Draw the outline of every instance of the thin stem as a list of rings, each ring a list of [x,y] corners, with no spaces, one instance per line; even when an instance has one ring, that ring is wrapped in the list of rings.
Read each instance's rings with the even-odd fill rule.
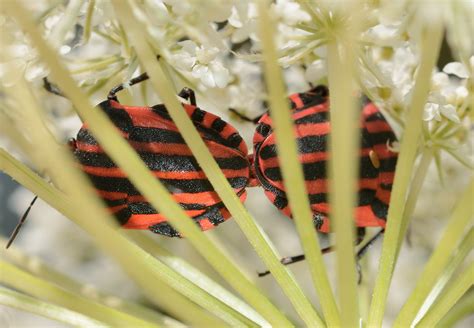
[[[386,229],[378,275],[377,275],[368,323],[369,327],[378,327],[382,325],[383,315],[385,311],[386,302],[399,248],[398,244],[403,238],[401,231],[402,222],[408,186],[412,175],[413,164],[416,156],[419,141],[421,134],[421,126],[423,109],[429,92],[432,70],[436,62],[440,47],[443,33],[443,26],[441,22],[437,22],[427,26],[422,37],[421,58],[413,93],[404,134],[402,139],[391,197]]]
[[[268,14],[268,1],[259,1],[258,6],[260,21],[259,29],[263,52],[265,79],[269,93],[269,106],[276,138],[279,161],[284,180],[285,189],[300,238],[310,270],[312,278],[318,294],[326,321],[328,326],[336,326],[340,324],[340,320],[338,310],[325,267],[318,239],[316,237],[315,230],[312,218],[313,217],[304,181],[304,176],[302,166],[299,160],[297,145],[295,138],[290,138],[295,132],[292,122],[291,112],[285,96],[286,92],[277,60],[277,56],[273,33],[274,24]],[[309,315],[301,316],[307,324],[324,325],[320,318],[314,314]]]
[[[74,293],[61,289],[54,284],[38,278],[4,261],[0,260],[0,282],[4,284],[44,300],[51,302],[69,309],[76,312],[81,313],[94,319],[113,326],[117,325],[134,326],[159,327],[155,323],[149,322],[112,308],[108,307],[96,302],[87,299]]]
[[[437,301],[431,308],[422,320],[418,323],[418,327],[435,327],[437,324],[469,289],[474,284],[474,264],[472,264],[458,277],[454,278]]]
[[[425,149],[422,154],[417,168],[410,186],[410,190],[407,199],[400,228],[400,239],[398,243],[399,251],[403,242],[403,239],[406,234],[412,215],[415,209],[420,191],[423,185],[430,164],[433,158],[433,153],[431,149]]]
[[[76,312],[74,312],[63,307],[48,303],[21,293],[0,286],[0,304],[39,315],[44,317],[64,323],[71,326],[80,327],[107,327],[104,323],[95,320],[89,317]]]
[[[405,327],[410,325],[415,319],[416,315],[427,297],[435,285],[449,261],[451,255],[455,250],[464,232],[467,225],[471,222],[472,218],[471,206],[472,202],[472,196],[474,193],[474,180],[473,178],[453,211],[447,227],[442,237],[419,278],[416,286],[412,293],[402,308],[396,320],[394,325],[398,327]]]

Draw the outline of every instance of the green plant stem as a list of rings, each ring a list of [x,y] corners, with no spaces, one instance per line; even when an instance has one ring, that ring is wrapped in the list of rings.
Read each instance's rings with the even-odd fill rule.
[[[22,252],[13,245],[7,250],[0,247],[0,257],[5,259],[20,268],[27,271],[32,274],[37,278],[52,282],[59,287],[77,295],[82,295],[85,289],[84,285],[69,277],[55,270],[43,262],[39,258],[30,256]],[[167,317],[142,305],[124,300],[112,295],[107,295],[95,289],[93,296],[89,293],[86,295],[90,300],[99,302],[103,305],[108,307],[112,300],[116,309],[147,321],[155,323],[161,326],[169,325],[174,327],[183,326],[181,323],[169,317]],[[6,240],[0,237],[0,245],[6,244]]]
[[[467,225],[471,222],[472,218],[471,206],[472,202],[472,197],[474,193],[474,179],[473,179],[457,204],[452,214],[448,224],[442,237],[419,278],[416,286],[412,293],[402,308],[394,324],[397,327],[405,327],[411,324],[415,319],[415,317],[426,298],[436,283],[450,259],[450,255],[454,252],[464,232]]]
[[[96,61],[88,65],[72,70],[71,69],[71,74],[78,74],[88,72],[92,72],[90,71],[96,72],[99,70],[107,69],[110,68],[111,64],[124,62],[123,61],[123,60],[120,56],[116,55],[114,55],[99,61]]]
[[[144,39],[143,33],[138,21],[132,19],[127,13],[131,11],[125,2],[121,3],[114,3],[119,18],[129,34],[129,39],[133,43],[142,64],[150,76],[152,84],[167,108],[170,115],[180,131],[184,139],[215,190],[242,230],[247,238],[269,269],[299,314],[307,318],[311,316],[314,311],[302,294],[301,290],[289,272],[279,261],[279,257],[260,228],[245,209],[219,168],[188,116],[183,110],[172,91],[161,68],[157,65],[153,54]],[[279,324],[290,324],[266,299],[262,298],[255,288],[250,286],[247,279],[227,261],[218,260],[219,251],[212,251],[208,248],[202,248],[203,243],[197,243],[198,236],[194,239],[186,232],[188,238],[203,255],[217,270],[243,297],[247,302],[255,307],[270,322],[280,321]]]
[[[310,270],[313,281],[317,291],[328,327],[340,325],[340,319],[334,296],[329,281],[320,249],[319,241],[316,237],[315,228],[312,220],[313,216],[306,190],[302,166],[299,160],[296,138],[287,137],[295,135],[295,129],[292,120],[291,113],[286,96],[286,92],[277,60],[277,55],[273,37],[274,24],[267,13],[268,9],[266,1],[259,1],[260,26],[259,27],[262,44],[266,84],[268,85],[270,113],[276,138],[279,162],[283,175],[286,193],[292,213]],[[318,325],[323,325],[322,321],[313,315],[313,318],[307,317],[306,323],[311,322]]]
[[[456,323],[463,319],[467,316],[472,314],[472,309],[474,309],[474,289],[471,288],[453,307],[438,323],[438,326],[446,328],[454,327]]]
[[[447,286],[446,290],[418,324],[417,327],[434,327],[469,289],[474,284],[474,264],[471,264],[459,277],[453,278],[453,281]]]
[[[423,317],[446,286],[454,274],[459,268],[462,264],[473,248],[474,234],[474,228],[471,228],[470,230],[464,238],[453,256],[450,256],[449,260],[442,272],[440,276],[426,298],[415,319],[414,318],[415,325],[419,318]]]
[[[106,325],[89,317],[56,305],[42,301],[37,299],[17,292],[0,286],[0,304],[39,315],[48,318],[76,327],[106,327]]]
[[[270,324],[263,318],[251,307],[233,294],[228,291],[195,267],[183,259],[174,255],[160,245],[152,238],[142,231],[128,230],[127,235],[131,237],[134,242],[148,253],[159,258],[163,262],[190,281],[192,281],[201,288],[209,293],[222,302],[243,315],[261,326],[267,326]]]
[[[86,16],[86,20],[84,26],[84,36],[83,34],[84,44],[85,44],[89,41],[91,33],[92,20],[94,11],[95,9],[95,5],[96,1],[94,0],[90,0],[88,4]]]
[[[387,226],[383,244],[379,270],[376,280],[368,323],[369,327],[381,327],[390,285],[392,278],[398,251],[398,244],[403,238],[400,233],[401,223],[405,205],[407,191],[410,180],[421,132],[422,114],[429,90],[432,70],[436,62],[440,47],[443,34],[443,27],[441,22],[434,22],[426,27],[422,36],[420,66],[418,71],[407,118],[407,123],[401,143],[400,154],[397,164],[387,220]]]
[[[400,232],[398,244],[397,259],[402,243],[403,243],[403,239],[406,234],[412,215],[415,209],[420,191],[423,185],[430,164],[433,158],[433,150],[426,148],[423,152],[419,163],[410,185],[410,189],[406,201],[400,228]]]
[[[149,322],[120,311],[90,300],[71,292],[62,289],[51,283],[36,277],[4,261],[0,260],[0,282],[4,284],[44,300],[69,309],[109,325],[114,326],[131,326],[158,327],[156,323]]]
[[[152,277],[148,278],[153,281],[153,287],[147,286],[148,289],[158,288],[160,291],[160,295],[166,295],[163,301],[154,297],[150,297],[159,305],[171,313],[185,321],[190,320],[195,324],[217,325],[217,322],[201,311],[196,306],[180,296],[168,287],[168,285],[189,298],[199,304],[205,306],[210,309],[213,309],[214,313],[235,324],[238,323],[229,314],[239,317],[250,326],[253,325],[235,311],[224,305],[219,301],[185,279],[173,272],[167,267],[160,262],[150,257],[120,235],[115,235],[114,240],[125,244],[117,247],[126,250],[131,250],[135,253],[128,255],[134,259],[146,258],[146,263],[145,268],[152,271]],[[53,207],[80,225],[80,219],[77,218],[77,213],[74,209],[69,198],[47,183],[0,148],[0,170],[11,176],[21,184],[33,192]],[[187,313],[182,313],[185,308]]]
[[[127,142],[121,136],[103,112],[94,110],[63,67],[52,49],[43,41],[28,12],[19,4],[7,3],[5,7],[28,33],[42,58],[48,65],[54,80],[60,84],[65,94],[73,103],[74,107],[83,119],[88,122],[90,129],[100,144],[111,158],[124,171],[140,193],[145,196],[152,205],[167,217],[172,225],[185,235],[200,252],[227,281],[243,295],[246,300],[263,314],[269,322],[287,326],[292,325],[285,317],[241,272],[218,248],[213,245],[173,199],[167,190],[151,173]],[[149,295],[156,298],[155,293],[151,293],[149,279],[144,279],[147,273],[154,275],[148,269],[145,255],[137,257],[137,252],[142,255],[142,252],[133,247],[122,247],[119,241],[111,237],[110,229],[98,226],[104,223],[107,216],[99,201],[80,191],[87,188],[85,178],[72,171],[73,164],[64,156],[63,160],[64,172],[58,167],[54,173],[60,175],[67,173],[68,177],[59,178],[57,183],[74,180],[76,184],[75,188],[65,185],[65,190],[74,197],[78,212],[87,204],[92,208],[87,221],[81,221],[100,244],[122,261],[124,268],[146,288]],[[129,23],[126,29],[136,31],[131,39],[135,42],[137,38],[143,39],[143,30],[137,28],[137,22],[130,19],[131,10],[127,10],[124,2],[114,2],[115,9],[120,8],[125,11],[118,11],[120,17],[125,16]],[[180,113],[177,118],[173,116],[172,106],[167,106],[173,119],[177,123],[184,120],[190,124],[183,130],[192,130],[197,135],[195,128],[173,94],[169,91],[164,98],[166,104],[171,98]],[[219,183],[225,184],[241,206],[240,202],[215,162],[213,161],[220,176]],[[154,54],[149,53],[145,67],[150,64],[159,70]],[[210,158],[209,152],[199,136],[192,135],[193,141],[200,143]],[[150,70],[152,83],[162,84]],[[56,153],[52,161],[58,160]],[[143,49],[136,47],[139,52]],[[189,135],[185,140],[189,142]],[[84,200],[81,205],[79,200]],[[227,314],[215,312],[222,315]],[[183,127],[179,126],[182,132]],[[135,261],[140,263],[130,263]]]
[[[357,99],[354,95],[355,77],[355,66],[359,45],[356,40],[359,36],[362,12],[356,7],[354,2],[348,2],[344,8],[339,8],[335,15],[351,16],[345,23],[335,18],[330,27],[331,40],[328,45],[327,51],[329,92],[330,96],[330,113],[331,133],[329,139],[330,160],[328,164],[329,180],[329,197],[331,213],[330,229],[335,232],[338,296],[341,314],[341,324],[345,327],[356,327],[360,325],[359,298],[357,287],[356,263],[354,253],[354,220],[354,208],[357,202],[358,176],[359,169],[360,127],[361,113]]]
[[[56,48],[62,45],[67,33],[72,30],[73,30],[73,26],[76,22],[79,15],[80,10],[84,2],[83,0],[70,0],[63,14],[58,22],[54,27],[49,36],[49,39]]]

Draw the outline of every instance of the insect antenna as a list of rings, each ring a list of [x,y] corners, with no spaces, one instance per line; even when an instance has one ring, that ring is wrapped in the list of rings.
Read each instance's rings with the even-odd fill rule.
[[[14,230],[11,235],[6,245],[6,249],[8,249],[11,245],[18,234],[28,215],[32,207],[38,198],[38,196],[35,196],[31,202],[29,206],[22,216]]]

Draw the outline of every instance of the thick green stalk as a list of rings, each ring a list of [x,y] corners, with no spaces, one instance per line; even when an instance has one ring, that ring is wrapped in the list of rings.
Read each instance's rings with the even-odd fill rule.
[[[151,82],[165,104],[173,120],[179,129],[184,139],[214,188],[238,224],[253,247],[273,274],[275,278],[299,314],[306,318],[311,317],[312,308],[307,306],[308,302],[288,270],[280,262],[277,254],[267,238],[256,223],[247,212],[231,187],[196,130],[194,125],[177,100],[161,68],[157,65],[153,54],[147,44],[138,21],[127,15],[130,10],[124,3],[114,3],[119,18],[127,29],[131,41],[134,45],[142,64],[150,76]],[[275,311],[269,306],[268,302],[256,301],[254,290],[246,287],[242,289],[242,285],[247,285],[247,281],[237,272],[231,277],[222,270],[218,270],[244,297],[249,304],[254,305],[267,320],[283,319],[281,315],[275,316]],[[211,258],[215,254],[205,254],[202,248],[203,254],[216,269],[225,265],[221,262],[214,262]],[[239,274],[242,278],[237,278],[235,274]],[[226,269],[232,269],[229,265]],[[240,283],[239,287],[236,282]],[[250,291],[253,295],[249,295]]]
[[[445,291],[431,308],[422,320],[418,323],[417,327],[435,327],[437,324],[469,289],[474,283],[474,264],[471,264],[459,277],[453,278],[453,281],[447,286]]]
[[[449,328],[454,327],[456,323],[470,315],[471,315],[474,308],[474,289],[470,289],[453,307],[438,323],[439,327]]]
[[[422,154],[420,161],[415,173],[414,172],[413,180],[410,185],[410,188],[404,210],[400,228],[400,232],[398,244],[398,248],[397,257],[402,244],[410,222],[413,213],[415,209],[419,194],[426,176],[430,164],[433,158],[433,151],[430,149],[425,149]]]
[[[61,86],[65,94],[73,103],[75,108],[83,119],[88,122],[90,129],[101,145],[113,160],[117,164],[124,170],[129,179],[154,207],[166,216],[173,225],[187,237],[190,241],[226,280],[243,295],[245,299],[262,313],[269,322],[287,326],[292,325],[284,316],[241,272],[217,247],[210,242],[183,210],[173,199],[167,190],[151,173],[130,146],[120,135],[104,113],[93,109],[64,68],[60,65],[60,61],[50,47],[44,42],[29,15],[20,4],[7,3],[6,7],[28,33],[42,58],[49,66],[53,77]],[[119,247],[111,248],[114,239],[103,237],[103,245],[120,259],[129,258],[135,250],[130,247],[123,250]],[[129,263],[126,269],[149,289],[150,283],[142,279],[144,263],[133,265]],[[173,119],[176,123],[185,119],[196,134],[196,130],[173,95],[171,100],[176,102],[175,108],[179,108],[181,116]],[[99,222],[90,222],[87,230],[99,239],[100,234],[106,234],[105,230],[93,228]],[[76,200],[88,196],[80,193],[76,190],[69,190]],[[142,30],[136,31],[136,21],[126,27],[135,30],[139,38],[143,37]],[[93,211],[103,211],[96,199]],[[199,139],[207,153],[209,153],[201,138],[193,135],[193,139]],[[124,2],[114,2],[115,7],[123,8]],[[153,71],[149,71],[152,82],[156,82]],[[125,15],[128,19],[132,11],[126,9]],[[217,167],[216,171],[220,173],[228,187],[227,181]],[[89,199],[85,204],[94,204],[93,200]],[[169,100],[170,93],[162,99]],[[69,179],[60,179],[60,181],[69,181]],[[236,197],[231,187],[232,196]],[[147,64],[152,61],[148,57]],[[97,221],[105,221],[97,217]],[[74,177],[78,182],[80,177]],[[58,170],[57,174],[63,173]],[[160,69],[154,65],[162,74]]]
[[[422,36],[420,65],[418,70],[411,103],[406,122],[406,127],[402,138],[399,156],[396,169],[387,221],[387,226],[383,244],[379,270],[376,280],[368,323],[368,327],[380,327],[382,323],[386,302],[399,248],[398,244],[403,238],[400,232],[405,204],[407,191],[411,176],[422,128],[422,116],[424,107],[429,91],[432,71],[438,56],[443,34],[443,27],[441,22],[437,21],[426,27]]]
[[[231,308],[239,312],[243,315],[261,326],[269,326],[269,323],[257,313],[254,309],[230,292],[185,260],[174,255],[164,248],[154,239],[148,236],[148,234],[142,231],[129,230],[125,233],[131,237],[134,242],[148,253],[154,256],[187,279],[191,281]]]
[[[433,304],[433,303],[444,289],[452,277],[458,270],[462,265],[473,248],[474,236],[474,228],[471,228],[470,230],[464,238],[459,246],[456,250],[455,254],[451,256],[448,262],[442,272],[439,278],[433,287],[416,316],[415,321],[414,319],[415,325],[418,320],[423,317]]]
[[[32,313],[61,322],[73,327],[107,327],[104,323],[95,320],[91,318],[76,312],[74,312],[63,307],[48,303],[40,300],[0,286],[0,304]]]
[[[335,239],[337,262],[337,276],[342,325],[348,327],[357,327],[360,319],[358,303],[356,266],[354,252],[354,206],[356,202],[356,175],[359,163],[358,157],[359,139],[360,111],[356,107],[356,99],[353,95],[353,80],[350,75],[353,70],[353,57],[350,53],[348,45],[334,41],[328,45],[328,67],[330,98],[331,132],[329,148],[331,155],[329,163],[331,220],[332,227],[336,233]],[[340,51],[342,45],[345,53],[344,59]]]
[[[415,317],[423,303],[435,285],[445,268],[450,259],[451,254],[454,252],[466,228],[472,220],[472,197],[474,194],[474,180],[472,180],[456,206],[453,212],[443,235],[432,255],[419,278],[416,286],[409,298],[402,308],[395,322],[395,326],[400,327],[405,327],[411,324],[415,319]]]
[[[339,314],[320,249],[319,241],[316,237],[315,228],[312,220],[313,216],[306,190],[302,166],[299,160],[299,155],[295,136],[295,130],[292,120],[291,113],[286,96],[286,92],[282,78],[275,46],[273,32],[275,27],[268,13],[267,1],[259,1],[260,33],[262,44],[266,83],[268,87],[270,113],[276,138],[279,162],[283,176],[286,193],[293,216],[315,287],[317,291],[326,322],[328,326],[336,326],[340,324]],[[319,325],[323,324],[319,318],[315,318],[311,321]]]
[[[191,320],[195,324],[215,324],[217,323],[193,304],[188,301],[168,287],[169,286],[192,300],[196,303],[209,309],[213,309],[214,313],[236,324],[234,319],[228,317],[228,313],[238,317],[251,326],[252,322],[249,322],[237,312],[226,306],[203,290],[192,284],[180,275],[173,272],[169,268],[159,261],[152,258],[120,235],[116,235],[113,239],[125,244],[116,247],[129,251],[131,249],[134,253],[128,255],[134,259],[146,258],[146,263],[145,268],[153,270],[152,275],[148,281],[153,280],[153,286],[146,287],[145,291],[156,288],[161,293],[151,298],[151,299],[171,313],[185,321]],[[62,213],[76,222],[81,226],[80,218],[78,218],[78,211],[75,211],[70,199],[43,180],[22,164],[16,160],[0,148],[0,170],[11,176],[21,184],[32,191],[42,199]],[[68,283],[63,278],[59,280]],[[54,274],[51,278],[58,278]],[[163,301],[159,296],[163,295]],[[186,314],[182,311],[186,308]]]
[[[13,245],[7,250],[0,247],[0,257],[15,265],[21,269],[25,270],[32,274],[37,278],[52,282],[61,288],[77,295],[83,294],[85,289],[84,285],[54,269],[43,262],[37,257],[30,256],[22,252]],[[175,327],[184,326],[179,322],[158,312],[137,303],[130,302],[113,295],[103,293],[98,290],[94,290],[94,293],[87,293],[85,296],[91,300],[99,302],[105,306],[110,306],[111,303],[116,304],[113,307],[118,310],[147,321],[155,323],[161,326],[168,325]],[[6,240],[0,237],[0,245],[6,244]]]
[[[69,309],[109,325],[125,327],[128,326],[159,327],[157,323],[148,322],[123,312],[90,300],[77,294],[60,288],[54,284],[36,277],[4,261],[0,260],[0,281],[1,283],[44,300]]]

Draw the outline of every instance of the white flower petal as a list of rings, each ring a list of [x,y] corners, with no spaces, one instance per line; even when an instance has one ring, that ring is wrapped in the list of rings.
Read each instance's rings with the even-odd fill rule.
[[[236,28],[240,28],[244,25],[243,24],[239,15],[239,13],[236,7],[234,6],[231,11],[231,15],[228,19],[228,23],[232,26]]]
[[[316,82],[318,81],[327,75],[327,69],[325,60],[317,60],[307,67],[305,74],[305,79],[309,82]]]
[[[457,114],[456,109],[453,105],[445,105],[447,106],[442,106],[440,109],[441,114],[450,120],[456,123],[460,123],[460,120]]]
[[[190,40],[186,40],[184,41],[178,42],[178,45],[180,45],[184,51],[185,51],[193,56],[197,55],[196,54],[196,50],[197,46],[196,43]]]
[[[460,78],[467,78],[469,77],[469,73],[467,69],[462,63],[456,62],[451,62],[446,65],[443,69],[444,72],[448,74],[452,74],[457,76]]]
[[[217,62],[214,62],[209,65],[211,72],[212,70],[214,80],[217,87],[222,88],[223,88],[227,85],[230,80],[230,75],[228,69],[224,67],[221,63]]]
[[[442,72],[437,72],[433,74],[432,79],[432,86],[433,90],[438,90],[448,85],[449,83],[449,78],[447,74]]]
[[[439,105],[434,103],[427,103],[425,106],[423,116],[423,120],[426,121],[430,121],[434,119],[435,119],[440,122],[441,118],[439,111]]]
[[[196,61],[195,57],[193,57],[188,53],[183,51],[175,54],[172,57],[172,61],[175,67],[179,68],[180,69],[189,71],[194,65]]]
[[[219,52],[219,49],[215,47],[209,48],[207,48],[203,46],[202,46],[196,49],[196,56],[199,63],[203,64],[207,64],[214,60]]]

